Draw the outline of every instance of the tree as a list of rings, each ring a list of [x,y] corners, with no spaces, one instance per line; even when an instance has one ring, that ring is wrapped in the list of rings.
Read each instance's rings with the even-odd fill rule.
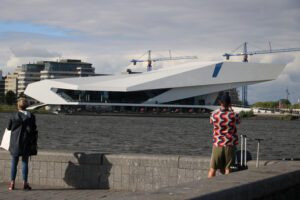
[[[279,107],[279,103],[281,100],[282,106],[282,108],[289,108],[291,106],[291,102],[290,104],[289,100],[285,99],[282,99],[279,101],[272,101],[262,102],[258,102],[254,104],[253,103],[253,107],[266,108],[277,108]]]
[[[11,105],[16,104],[16,100],[17,100],[16,94],[12,91],[8,91],[5,95],[5,103],[9,105]]]
[[[0,96],[0,103],[3,104],[5,103],[5,96],[6,95],[2,94]]]
[[[289,100],[287,99],[281,99],[282,103],[283,104],[290,105],[291,104]]]
[[[293,107],[293,109],[300,109],[300,105],[298,104],[294,104]]]

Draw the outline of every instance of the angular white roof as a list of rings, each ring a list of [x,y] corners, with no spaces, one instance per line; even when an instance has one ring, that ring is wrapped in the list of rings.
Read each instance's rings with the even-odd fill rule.
[[[253,63],[231,62],[190,62],[188,63],[138,74],[113,75],[105,76],[86,77],[59,79],[50,79],[37,82],[28,85],[25,94],[46,104],[64,104],[68,103],[61,97],[54,92],[55,89],[84,90],[95,91],[112,91],[125,92],[160,89],[172,89],[167,93],[172,93],[173,98],[165,98],[169,100],[176,99],[176,91],[180,91],[180,98],[185,98],[201,95],[232,88],[276,79],[286,65]],[[185,97],[185,93],[190,93]]]

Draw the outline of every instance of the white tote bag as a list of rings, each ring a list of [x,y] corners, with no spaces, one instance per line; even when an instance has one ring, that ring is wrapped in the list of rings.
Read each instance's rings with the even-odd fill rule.
[[[9,150],[10,142],[11,135],[11,131],[10,131],[6,129],[5,130],[2,140],[1,145],[0,147],[6,150]]]

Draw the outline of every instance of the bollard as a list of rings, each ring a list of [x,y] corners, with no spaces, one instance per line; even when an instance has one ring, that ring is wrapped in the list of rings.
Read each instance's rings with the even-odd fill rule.
[[[243,164],[243,135],[241,135],[241,154],[240,165],[242,168]]]
[[[247,167],[247,137],[248,136],[244,135],[244,145],[245,149],[244,154],[244,167]]]
[[[260,141],[264,140],[263,139],[255,138],[256,141],[257,139],[257,155],[256,164],[256,168],[260,167],[259,166],[259,155],[260,145]]]

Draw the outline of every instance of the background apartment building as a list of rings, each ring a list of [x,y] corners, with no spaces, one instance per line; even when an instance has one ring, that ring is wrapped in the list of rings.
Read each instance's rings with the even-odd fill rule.
[[[0,97],[3,97],[5,90],[5,81],[3,77],[2,76],[2,70],[0,70]]]
[[[41,80],[46,79],[66,78],[71,77],[82,77],[91,76],[95,75],[95,69],[93,68],[91,63],[87,63],[80,61],[82,60],[67,59],[63,59],[58,62],[46,61],[44,63],[44,70],[40,72],[41,74]]]
[[[44,69],[44,65],[39,63],[35,63],[37,64],[24,64],[20,67],[19,68],[17,72],[18,76],[18,88],[17,93],[18,95],[23,94],[28,84],[35,82],[40,80],[40,71]]]
[[[5,79],[5,94],[9,91],[13,91],[16,95],[18,91],[18,74],[16,73],[12,73],[14,74],[7,74],[6,78]]]
[[[78,77],[95,76],[95,68],[93,68],[91,63],[85,63],[80,60],[68,59],[64,59],[59,61],[42,61],[32,64],[24,64],[16,68],[14,74],[8,74],[5,80],[5,92],[10,90],[14,92],[19,96],[24,92],[28,84],[38,81],[46,79],[53,79],[73,77]]]

